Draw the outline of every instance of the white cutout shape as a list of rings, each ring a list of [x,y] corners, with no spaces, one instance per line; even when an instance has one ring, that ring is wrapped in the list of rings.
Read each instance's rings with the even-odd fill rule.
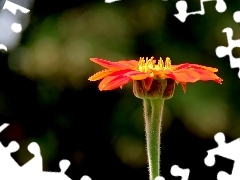
[[[206,2],[211,1],[215,1],[215,0],[202,0],[200,1],[200,5],[201,9],[199,11],[191,12],[187,12],[187,10],[188,6],[186,1],[185,0],[181,0],[176,3],[176,9],[178,10],[178,14],[174,14],[174,16],[180,20],[181,22],[185,22],[186,18],[190,15],[196,15],[194,14],[204,15],[205,13],[205,11],[203,3]],[[215,8],[219,13],[221,13],[225,11],[226,11],[227,7],[224,1],[225,0],[216,0],[216,5]]]
[[[23,13],[25,13],[25,14],[29,12],[30,12],[30,10],[25,8],[21,6],[11,2],[7,0],[6,1],[3,7],[3,10],[6,9],[8,10],[15,15],[16,15],[16,11],[19,10]],[[22,31],[22,27],[21,24],[17,23],[13,23],[11,27],[12,31],[18,33],[20,33]]]
[[[228,47],[220,46],[219,45],[216,49],[216,55],[221,58],[227,55],[229,56],[230,63],[230,67],[233,68],[240,68],[240,58],[235,58],[233,57],[232,52],[233,48],[238,47],[240,47],[240,39],[236,40],[234,40],[232,39],[233,35],[233,29],[228,27],[224,29],[223,30],[222,32],[226,33],[228,43]],[[238,77],[240,78],[240,70],[238,73]]]
[[[11,17],[11,15],[4,13],[6,14],[0,12],[1,17],[0,20],[1,20],[0,29],[3,28],[3,30],[0,35],[0,49],[7,51],[8,49],[7,47],[13,48],[17,43],[17,42],[19,39],[20,35],[15,35],[10,32],[6,28],[4,24],[6,24],[10,22],[9,26],[11,32],[11,30],[15,33],[19,33],[21,32],[23,28],[21,24],[16,22],[19,20],[18,14],[16,17],[17,10],[18,10],[25,14],[29,12],[30,12],[30,10],[21,6],[10,1],[6,0],[3,7],[2,11],[7,10],[12,13],[15,17]]]
[[[178,165],[174,165],[172,166],[170,171],[173,176],[178,177],[178,176],[181,177],[181,180],[188,180],[190,172],[190,169],[183,169],[178,166]],[[159,176],[154,179],[156,180],[165,180],[165,178],[161,176]]]
[[[236,11],[233,15],[233,18],[235,22],[239,23],[240,21],[240,11]]]
[[[88,176],[84,175],[81,179],[82,180],[90,180],[92,179]]]
[[[165,178],[161,176],[159,176],[154,179],[156,180],[165,180]]]
[[[13,141],[12,140],[7,147],[5,147],[0,143],[0,169],[1,171],[0,175],[0,179],[9,180],[21,179],[28,180],[71,180],[65,173],[68,168],[69,168],[70,164],[71,163],[67,160],[61,160],[59,164],[60,170],[60,172],[49,172],[43,171],[43,163],[40,149],[39,145],[35,142],[30,143],[28,146],[28,151],[35,156],[21,167],[11,156],[11,152],[12,153],[16,152],[19,148],[19,144],[17,142]],[[4,123],[4,124],[0,126],[0,132],[1,132],[10,125],[6,123]],[[90,180],[92,179],[88,176],[84,176],[80,179],[83,180]]]
[[[7,0],[6,1],[3,7],[3,11],[5,9],[7,9],[15,15],[16,15],[16,11],[19,10],[23,13],[25,13],[25,14],[29,12],[30,10],[25,8],[21,6],[11,2]]]
[[[233,169],[231,174],[229,174],[223,171],[220,171],[217,175],[217,180],[239,180],[240,174],[240,170],[239,172],[240,166],[240,158],[239,154],[240,150],[240,138],[228,143],[225,143],[225,136],[223,133],[219,132],[214,137],[214,138],[218,145],[219,146],[215,148],[207,151],[208,154],[204,160],[204,163],[208,166],[213,166],[215,163],[215,155],[218,155],[225,158],[230,159],[234,161]]]
[[[11,27],[12,31],[16,33],[20,33],[22,31],[22,27],[21,24],[15,23],[13,23]]]
[[[5,45],[1,44],[0,45],[0,51],[2,49],[6,51],[7,51],[7,47]]]
[[[6,128],[10,125],[7,123],[5,123],[1,125],[0,128],[0,133]]]
[[[180,176],[183,178],[180,180],[188,180],[190,172],[190,169],[183,169],[178,166],[179,165],[174,165],[171,167],[171,171],[170,171],[173,176]]]
[[[105,0],[105,3],[112,3],[117,1],[121,1],[119,0]]]

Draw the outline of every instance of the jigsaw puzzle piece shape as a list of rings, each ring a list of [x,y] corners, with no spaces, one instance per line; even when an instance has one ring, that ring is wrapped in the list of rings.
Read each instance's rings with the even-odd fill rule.
[[[61,173],[65,173],[67,169],[68,169],[70,165],[70,161],[66,160],[61,160],[59,164],[60,170]]]
[[[239,23],[240,21],[240,11],[236,11],[233,15],[233,18],[236,23]]]
[[[180,180],[188,180],[190,172],[190,170],[188,169],[183,169],[176,165],[173,165],[171,168],[171,174],[174,176],[180,176],[183,178]]]
[[[34,155],[34,157],[22,166],[21,169],[23,171],[34,173],[38,172],[42,172],[43,170],[43,163],[41,154],[39,145],[35,142],[33,142],[28,145],[28,150],[30,153]]]
[[[9,143],[7,147],[4,147],[0,141],[0,176],[5,178],[3,179],[6,180],[20,179],[29,180],[55,180],[53,179],[62,180],[71,180],[65,173],[69,166],[70,166],[70,162],[68,160],[64,160],[60,161],[59,165],[60,169],[60,172],[43,172],[43,163],[40,149],[39,145],[35,142],[30,143],[28,146],[28,150],[32,155],[33,153],[34,157],[22,166],[18,166],[20,165],[11,157],[11,153],[16,152],[19,148],[19,144],[15,141],[13,141]],[[4,130],[9,124],[6,123],[2,125],[0,127],[0,132]],[[90,179],[86,179],[88,177],[86,176],[85,176],[85,180],[92,180]]]
[[[228,47],[220,46],[219,45],[216,49],[216,55],[221,58],[229,54],[229,52],[228,54],[229,48]]]
[[[2,49],[6,51],[7,51],[7,47],[3,44],[0,44],[0,51]]]
[[[11,153],[16,152],[19,148],[19,144],[15,141],[11,141],[7,147],[5,147],[3,146],[1,142],[0,143],[0,170],[5,173],[13,171],[18,171],[20,167],[18,163],[12,158]]]
[[[181,22],[185,22],[185,21],[187,17],[187,16],[197,14],[204,15],[205,13],[204,5],[203,3],[205,2],[212,1],[214,0],[201,0],[200,3],[200,7],[201,7],[199,11],[191,12],[188,13],[187,10],[188,6],[186,1],[185,0],[181,0],[176,3],[176,8],[178,11],[178,13],[173,15],[181,21]],[[226,12],[227,7],[225,2],[223,1],[225,0],[216,0],[216,2],[215,9],[220,13],[224,12],[225,10]]]
[[[187,7],[188,9],[187,2],[183,0],[180,1],[179,0],[176,4],[176,9],[178,10],[178,14],[174,14],[174,16],[180,20],[181,22],[185,22],[186,19],[189,14],[187,12]]]
[[[235,180],[230,177],[232,176],[227,173],[222,171],[221,171],[220,171],[217,176],[217,180]]]
[[[229,174],[223,171],[220,171],[217,175],[217,180],[239,180],[239,174],[240,173],[236,174],[235,173]],[[239,168],[238,166],[238,170],[239,172]]]
[[[18,163],[12,158],[11,153],[13,153],[19,150],[19,144],[15,141],[13,141],[9,143],[7,147],[4,147],[2,143],[0,141],[0,169],[1,173],[8,174],[12,173],[10,172],[13,171],[18,171],[20,167]],[[0,132],[2,132],[5,128],[9,126],[9,124],[5,123],[0,126]]]
[[[225,143],[225,138],[224,134],[220,132],[215,135],[214,138],[218,145],[218,147],[207,151],[208,154],[204,160],[205,164],[208,166],[213,166],[215,163],[215,155],[218,155],[225,158],[233,160],[234,162],[232,173],[231,175],[223,171],[220,171],[217,176],[217,179],[220,180],[235,180],[239,179],[240,175],[240,170],[239,172],[240,166],[240,159],[239,155],[240,147],[240,140],[239,138],[235,140],[228,143]]]
[[[223,1],[225,0],[217,0],[217,2],[215,8],[219,13],[221,13],[225,11],[226,11],[227,7],[225,2]]]
[[[228,47],[220,46],[216,48],[216,55],[221,58],[222,57],[226,56],[227,54],[229,57],[230,63],[230,67],[233,68],[240,68],[240,58],[234,58],[232,54],[232,52],[233,48],[238,47],[240,47],[240,39],[236,40],[232,40],[233,32],[232,28],[226,27],[228,28],[223,29],[222,33],[223,32],[226,33],[227,37],[228,45]],[[240,79],[240,70],[238,74],[238,75]]]
[[[0,133],[6,128],[10,125],[7,123],[5,123],[1,125],[0,128]],[[1,46],[1,43],[0,45]],[[1,50],[1,47],[0,48]]]
[[[89,176],[85,175],[79,180],[91,180],[91,178]],[[155,180],[156,180],[156,179],[155,178]],[[159,180],[159,179],[158,178],[158,180]],[[163,178],[163,180],[164,180],[164,179]]]
[[[211,166],[215,164],[215,155],[218,155],[224,157],[228,159],[234,160],[238,158],[240,149],[240,139],[237,139],[231,142],[227,143],[225,143],[225,136],[221,131],[214,136],[214,138],[218,145],[218,147],[212,149],[207,151],[208,154],[204,160],[204,161],[207,166]]]
[[[68,168],[70,165],[70,161],[66,160],[61,160],[59,164],[60,170],[60,172],[44,172],[41,174],[41,178],[43,178],[40,180],[51,180],[55,179],[62,180],[71,180],[65,173]]]
[[[154,179],[156,180],[165,180],[165,178],[161,176],[159,176]]]
[[[204,163],[208,166],[213,166],[215,164],[215,160],[216,150],[218,148],[214,148],[214,149],[207,151],[208,154],[204,160]],[[214,138],[218,145],[219,146],[223,147],[226,143],[225,142],[225,137],[223,133],[222,132],[218,132],[220,133],[215,134]]]
[[[63,160],[59,162],[60,172],[53,172],[39,171],[35,172],[27,171],[29,172],[24,171],[20,171],[22,172],[18,175],[22,178],[19,179],[30,180],[56,180],[71,180],[65,173],[70,164],[71,163],[67,160]],[[32,169],[27,169],[30,170]]]

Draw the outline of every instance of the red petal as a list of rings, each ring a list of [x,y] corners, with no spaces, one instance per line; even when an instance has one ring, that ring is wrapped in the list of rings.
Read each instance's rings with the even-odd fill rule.
[[[200,74],[200,80],[205,81],[212,80],[217,82],[221,84],[222,80],[222,79],[217,76],[217,75],[212,72],[206,70],[200,69],[196,69],[194,70]]]
[[[195,82],[199,80],[200,78],[200,77],[199,73],[195,72],[195,70],[193,69],[178,69],[180,70],[173,71],[170,73],[165,75],[177,81],[178,82],[184,83],[191,82]]]
[[[119,62],[121,63],[117,62],[113,62],[102,59],[96,58],[90,58],[91,61],[95,62],[95,63],[100,65],[106,68],[111,69],[109,68],[114,69],[131,69],[131,67],[128,67],[132,65],[132,62],[128,63],[122,63],[126,61]]]
[[[153,80],[152,78],[147,78],[143,80],[144,86],[147,92],[150,88]]]
[[[125,76],[131,77],[132,80],[141,80],[145,79],[149,77],[149,74],[143,72],[137,71],[130,71],[126,73],[125,72]]]
[[[184,93],[186,93],[186,83],[180,83],[183,89]]]
[[[220,84],[222,84],[223,78],[222,80],[219,76],[217,80],[216,78],[214,81]]]
[[[100,91],[105,90],[112,90],[122,86],[127,83],[131,81],[131,78],[129,77],[127,77],[123,75],[118,75],[120,76],[109,76],[105,78],[101,81],[99,85],[99,89]]]
[[[99,85],[99,89],[100,91],[105,90],[111,90],[122,86],[132,80],[131,79],[131,78],[125,75],[126,74],[132,71],[133,70],[119,70],[121,71],[116,71],[106,77],[101,81]]]
[[[118,63],[122,64],[129,67],[129,68],[133,69],[137,67],[138,63],[138,61],[134,60],[127,60],[129,61],[121,60],[123,61],[118,61]]]
[[[191,69],[189,68],[198,69],[203,69],[213,72],[217,72],[218,70],[219,69],[215,68],[199,65],[197,64],[193,64],[186,63],[182,64],[176,66],[172,66],[175,67],[176,70],[183,69]]]

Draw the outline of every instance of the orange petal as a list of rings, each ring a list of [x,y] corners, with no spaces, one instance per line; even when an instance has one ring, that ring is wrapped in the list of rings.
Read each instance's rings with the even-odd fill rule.
[[[130,71],[126,73],[125,72],[125,76],[131,77],[132,80],[142,80],[148,78],[150,75],[146,73],[138,71],[130,70],[132,71]]]
[[[118,61],[118,63],[122,64],[129,67],[129,68],[134,69],[137,67],[138,63],[138,61],[134,60],[127,60],[129,61],[121,60],[123,61]]]
[[[186,83],[180,83],[183,89],[185,95],[186,91]]]
[[[99,87],[98,85],[100,91],[105,90],[111,90],[115,89],[119,87],[121,87],[125,84],[131,81],[131,78],[129,77],[127,77],[123,75],[118,75],[120,76],[108,76],[106,77],[100,82]]]
[[[214,73],[207,70],[201,69],[196,69],[194,70],[200,74],[200,80],[205,81],[212,80],[217,82],[221,84],[222,79],[220,78],[215,74]]]
[[[199,73],[195,72],[195,70],[193,69],[180,69],[178,70],[170,72],[172,73],[166,74],[168,77],[173,79],[179,82],[184,83],[191,82],[195,82],[199,80],[200,78],[200,77]]]
[[[92,81],[96,81],[106,77],[107,76],[114,72],[114,71],[107,69],[105,70],[103,70],[96,73],[90,77],[89,78],[88,80]]]
[[[100,65],[106,68],[111,69],[109,68],[114,69],[130,69],[129,65],[132,63],[126,64],[128,63],[123,64],[125,63],[113,62],[102,59],[96,58],[90,58],[91,61],[95,62],[95,63]]]
[[[125,74],[130,72],[133,70],[118,70],[120,71],[116,71],[112,73],[107,76],[101,81],[99,85],[99,89],[100,91],[105,90],[110,90],[114,89],[118,87],[120,87],[130,81],[131,81],[131,78],[127,76],[125,76]]]
[[[153,72],[156,77],[157,75],[160,79],[164,79],[168,77],[167,74],[171,74],[173,72],[169,70],[157,70],[159,71],[155,70],[152,70],[152,72]]]
[[[218,70],[219,69],[215,68],[199,65],[197,64],[193,64],[185,63],[184,64],[176,65],[178,66],[173,66],[174,68],[178,70],[181,69],[187,69],[185,68],[190,69],[190,68],[197,69],[203,69],[213,72],[217,72]]]
[[[134,75],[132,75],[131,78],[133,80],[141,80],[145,79],[149,77],[149,75],[144,73],[145,74],[138,73],[140,74]]]

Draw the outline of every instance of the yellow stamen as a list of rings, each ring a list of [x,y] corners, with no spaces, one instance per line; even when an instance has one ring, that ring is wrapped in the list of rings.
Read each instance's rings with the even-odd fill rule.
[[[166,58],[165,63],[163,62],[162,58],[159,58],[156,65],[156,60],[152,56],[149,60],[147,56],[146,58],[147,59],[145,59],[141,57],[140,57],[137,69],[142,72],[149,73],[150,73],[152,77],[153,74],[152,69],[153,71],[166,70],[170,70],[172,69],[171,62],[170,58],[168,57]]]

